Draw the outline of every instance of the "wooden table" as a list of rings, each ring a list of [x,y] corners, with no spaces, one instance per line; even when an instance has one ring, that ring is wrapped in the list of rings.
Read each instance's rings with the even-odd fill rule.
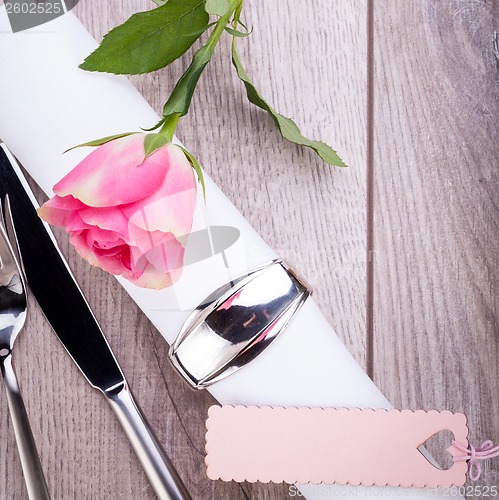
[[[212,177],[268,243],[305,273],[326,316],[355,358],[397,408],[462,410],[469,418],[471,442],[499,438],[497,307],[498,303],[497,156],[499,2],[462,0],[292,0],[278,2],[248,0],[244,17],[255,33],[240,45],[248,70],[263,93],[284,115],[293,116],[307,134],[334,144],[351,168],[340,170],[323,165],[313,154],[282,141],[268,116],[246,103],[243,88],[231,71],[227,38],[201,81],[190,115],[181,122],[178,132]],[[29,322],[16,347],[16,365],[53,499],[141,499],[155,496],[110,407],[86,383],[42,317],[38,306],[32,300]],[[68,246],[66,234],[56,234],[144,410],[196,499],[288,498],[288,486],[213,482],[204,477],[204,419],[213,399],[207,392],[192,392],[168,364],[166,343],[113,278],[87,265]],[[23,499],[26,495],[5,397],[1,394],[0,498]],[[101,2],[87,0],[79,3],[75,13],[97,38],[138,10],[152,8],[152,2],[128,0]],[[181,61],[172,68],[132,80],[157,111],[188,62]],[[497,463],[488,463],[478,485],[498,484]]]

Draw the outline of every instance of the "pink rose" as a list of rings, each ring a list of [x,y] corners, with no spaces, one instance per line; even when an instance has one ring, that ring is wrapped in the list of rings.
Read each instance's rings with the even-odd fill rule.
[[[191,230],[196,201],[196,182],[193,170],[183,151],[177,145],[169,144],[161,147],[145,158],[144,145],[145,134],[134,134],[99,146],[54,187],[55,196],[39,209],[39,215],[48,223],[65,228],[70,235],[70,240],[80,255],[94,265],[116,275],[121,275],[141,287],[159,289],[170,286],[181,274],[184,252],[182,240]]]

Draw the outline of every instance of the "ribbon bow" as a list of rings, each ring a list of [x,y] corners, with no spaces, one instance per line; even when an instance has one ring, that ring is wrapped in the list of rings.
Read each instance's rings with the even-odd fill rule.
[[[468,466],[469,478],[473,481],[478,480],[481,474],[481,461],[496,457],[499,457],[499,446],[493,447],[493,442],[490,440],[486,440],[476,448],[472,445],[466,448],[455,441],[452,441],[452,445],[459,450],[465,453],[465,455],[454,457],[452,462],[469,461]]]

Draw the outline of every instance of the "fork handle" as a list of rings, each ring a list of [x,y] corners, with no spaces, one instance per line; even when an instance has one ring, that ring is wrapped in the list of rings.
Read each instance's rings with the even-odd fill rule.
[[[21,460],[22,467],[29,498],[31,500],[50,500],[50,497],[33,436],[25,407],[22,398],[18,382],[12,363],[12,355],[10,354],[3,359],[2,366],[2,373],[4,378],[9,408],[12,420],[17,444]]]

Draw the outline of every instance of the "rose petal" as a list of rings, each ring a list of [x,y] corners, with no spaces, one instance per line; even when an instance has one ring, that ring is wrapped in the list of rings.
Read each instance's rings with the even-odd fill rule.
[[[122,208],[125,215],[133,224],[147,231],[155,231],[172,232],[178,237],[185,235],[191,230],[193,215],[196,205],[197,198],[196,193],[196,181],[192,167],[179,147],[172,144],[164,148],[170,154],[169,167],[165,178],[159,189],[150,196]]]
[[[154,231],[171,232],[178,237],[188,234],[192,227],[193,215],[196,204],[196,190],[186,190],[175,194],[171,194],[151,202],[144,200],[145,205],[130,215],[130,222],[147,231]],[[125,212],[129,211],[125,208]]]
[[[128,250],[128,255],[130,252],[127,244],[123,245],[117,245],[113,247],[105,248],[101,248],[94,246],[92,248],[93,253],[98,257],[113,257],[120,258],[120,255],[126,250]]]
[[[80,234],[71,234],[70,241],[75,248],[79,255],[89,262],[92,266],[98,267],[114,275],[121,275],[123,271],[123,267],[120,260],[116,256],[110,257],[95,254],[87,244],[85,233]],[[128,251],[128,246],[124,248]]]
[[[149,249],[145,252],[143,248],[131,247],[132,263],[132,269],[137,269],[142,272],[146,268],[149,263],[153,265],[157,273],[167,273],[182,266],[183,262],[184,250],[183,246],[171,235],[165,235],[164,241],[160,243],[156,242],[152,246],[145,242]]]
[[[92,227],[86,231],[86,236],[89,247],[96,246],[101,247],[99,248],[112,247],[118,245],[122,245],[124,242],[121,236],[111,231],[107,231],[96,227]]]
[[[54,197],[42,205],[37,211],[40,218],[52,225],[60,227],[65,227],[72,215],[74,210],[86,206],[71,196],[64,197],[62,198],[56,195]]]
[[[132,247],[137,247],[142,253],[146,253],[155,247],[160,245],[172,239],[176,239],[174,233],[167,233],[159,231],[147,231],[129,222],[129,242]]]
[[[81,209],[87,206],[79,200],[70,195],[61,197],[62,196],[55,195],[43,205],[48,206],[52,208],[68,210],[72,211]]]
[[[79,232],[93,228],[84,222],[81,218],[78,212],[72,212],[66,223],[64,227],[68,233]]]
[[[161,186],[168,170],[169,154],[167,148],[160,148],[144,160],[144,142],[145,134],[135,134],[130,136],[112,141],[97,148],[58,183],[54,187],[54,192],[60,196],[71,195],[87,205],[93,207],[108,207],[131,203],[150,195]]]
[[[54,209],[50,207],[44,205],[37,209],[37,213],[40,218],[51,225],[61,227],[65,227],[68,221],[71,216],[71,212],[66,210]]]
[[[132,283],[140,287],[160,290],[170,286],[178,280],[183,272],[181,268],[172,271],[166,274],[161,274],[157,273],[153,265],[149,264],[139,276],[135,276],[132,274],[123,273],[123,277],[130,281]]]
[[[102,229],[112,231],[118,233],[125,238],[128,236],[128,220],[121,209],[117,207],[88,207],[78,211],[82,220],[90,226],[97,226]]]

